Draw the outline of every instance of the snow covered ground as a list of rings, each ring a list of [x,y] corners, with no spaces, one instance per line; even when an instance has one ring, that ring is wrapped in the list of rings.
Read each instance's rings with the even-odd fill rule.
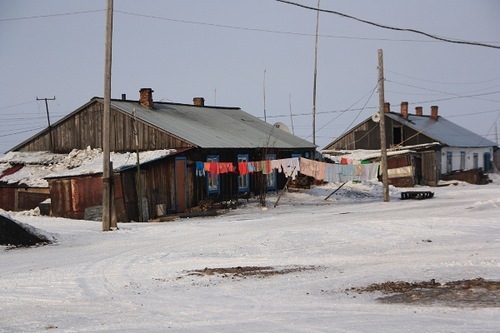
[[[50,233],[57,239],[55,244],[43,247],[11,249],[0,246],[0,332],[54,331],[59,332],[395,332],[498,332],[500,327],[500,308],[471,306],[383,304],[376,300],[380,293],[355,293],[346,289],[389,281],[420,281],[434,279],[440,282],[481,277],[492,280],[500,280],[500,178],[496,177],[491,185],[478,186],[461,183],[454,186],[421,189],[435,191],[435,198],[425,200],[399,200],[400,190],[391,188],[391,202],[383,203],[380,184],[347,184],[328,200],[323,199],[339,185],[333,184],[298,193],[285,193],[277,207],[272,208],[277,196],[268,196],[268,210],[262,210],[254,201],[218,217],[185,219],[162,223],[120,223],[117,231],[101,232],[101,223],[15,214],[14,218]],[[264,277],[254,276],[195,275],[194,270],[238,266],[271,266],[277,269],[307,268],[306,270]]]

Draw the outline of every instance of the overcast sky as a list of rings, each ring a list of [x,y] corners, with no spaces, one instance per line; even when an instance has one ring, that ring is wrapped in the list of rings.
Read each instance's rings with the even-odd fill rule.
[[[298,136],[312,141],[312,109],[316,12],[273,0],[115,0],[112,79],[112,98],[120,98],[124,92],[128,99],[138,99],[140,87],[152,87],[154,100],[191,103],[193,97],[204,97],[207,105],[237,106],[258,117],[264,118],[264,109],[269,123],[283,122]],[[385,96],[393,111],[399,111],[401,101],[408,101],[411,114],[416,106],[422,106],[425,114],[429,114],[431,105],[438,105],[440,115],[496,142],[496,126],[500,126],[500,49],[443,42],[413,33],[383,29],[333,14],[321,13],[319,20],[316,141],[320,149],[349,128],[369,117],[378,109],[377,71],[377,49],[384,49]],[[48,126],[44,102],[35,98],[57,98],[49,102],[50,118],[52,123],[83,105],[94,96],[103,96],[106,0],[20,0],[14,1],[0,0],[0,152],[4,152]],[[500,46],[500,2],[493,0],[452,0],[385,1],[321,0],[321,8],[340,12],[366,20],[393,27],[415,29],[434,35]],[[295,0],[302,4],[316,8],[318,0]]]

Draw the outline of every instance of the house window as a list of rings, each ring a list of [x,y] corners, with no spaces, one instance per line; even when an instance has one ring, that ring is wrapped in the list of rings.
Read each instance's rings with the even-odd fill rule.
[[[209,173],[208,177],[207,178],[207,186],[208,194],[220,193],[220,178],[219,174]],[[211,155],[207,156],[207,162],[219,162],[219,156],[217,155]]]
[[[451,151],[448,151],[446,154],[446,171],[447,173],[451,173],[452,171],[452,161],[453,155]]]
[[[465,170],[465,167],[466,155],[465,151],[461,151],[460,154],[460,170]]]
[[[275,169],[273,169],[271,173],[266,175],[266,189],[269,190],[276,190],[277,188],[277,170]],[[266,154],[265,158],[267,159],[265,160],[272,160],[276,159],[276,155],[272,154]]]
[[[393,126],[393,143],[394,145],[398,145],[402,143],[403,141],[403,127],[401,126]]]
[[[249,191],[249,174],[247,173],[247,174],[238,176],[238,191],[241,192],[245,192]],[[238,163],[243,162],[248,162],[249,157],[248,154],[240,154],[237,156],[238,162]]]
[[[473,169],[478,169],[478,164],[479,166],[478,159],[478,153],[474,153],[473,156]]]

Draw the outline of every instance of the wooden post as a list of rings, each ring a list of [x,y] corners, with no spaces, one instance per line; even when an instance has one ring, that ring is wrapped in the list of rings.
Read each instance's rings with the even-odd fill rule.
[[[102,210],[102,230],[107,231],[111,230],[111,182],[110,155],[110,125],[111,93],[111,74],[112,52],[112,38],[113,16],[113,0],[107,0],[107,15],[106,28],[105,51],[105,64],[104,87],[104,100],[103,123],[102,141],[103,151],[103,187]]]
[[[347,182],[342,183],[336,190],[335,190],[324,199],[325,200],[329,199],[332,195],[342,188]]]
[[[56,99],[55,96],[52,98],[38,98],[37,96],[36,100],[44,100],[45,102],[47,118],[49,134],[49,138],[50,142],[49,143],[49,148],[50,152],[54,152],[54,143],[53,136],[50,119],[48,103],[48,100],[54,100]]]
[[[277,206],[279,201],[281,197],[285,191],[292,178],[292,176],[290,175],[287,180],[283,189],[279,194],[275,203],[274,206],[275,207]],[[292,175],[295,171],[296,167],[293,168]]]
[[[384,202],[389,202],[388,176],[387,163],[387,147],[386,142],[385,119],[385,114],[384,105],[385,101],[384,92],[384,80],[383,57],[383,53],[382,49],[378,49],[378,79],[379,101],[379,107],[380,119],[379,123],[380,129],[381,161],[380,167],[382,172],[383,192]]]

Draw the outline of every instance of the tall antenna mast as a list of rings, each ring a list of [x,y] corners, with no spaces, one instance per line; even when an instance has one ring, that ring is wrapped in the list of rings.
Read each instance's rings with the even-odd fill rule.
[[[317,6],[318,8],[316,22],[315,48],[315,58],[314,69],[313,90],[313,102],[312,117],[313,139],[313,144],[316,144],[316,110],[316,97],[317,75],[317,67],[318,45],[318,34],[319,28],[320,0],[318,0],[318,4]]]

